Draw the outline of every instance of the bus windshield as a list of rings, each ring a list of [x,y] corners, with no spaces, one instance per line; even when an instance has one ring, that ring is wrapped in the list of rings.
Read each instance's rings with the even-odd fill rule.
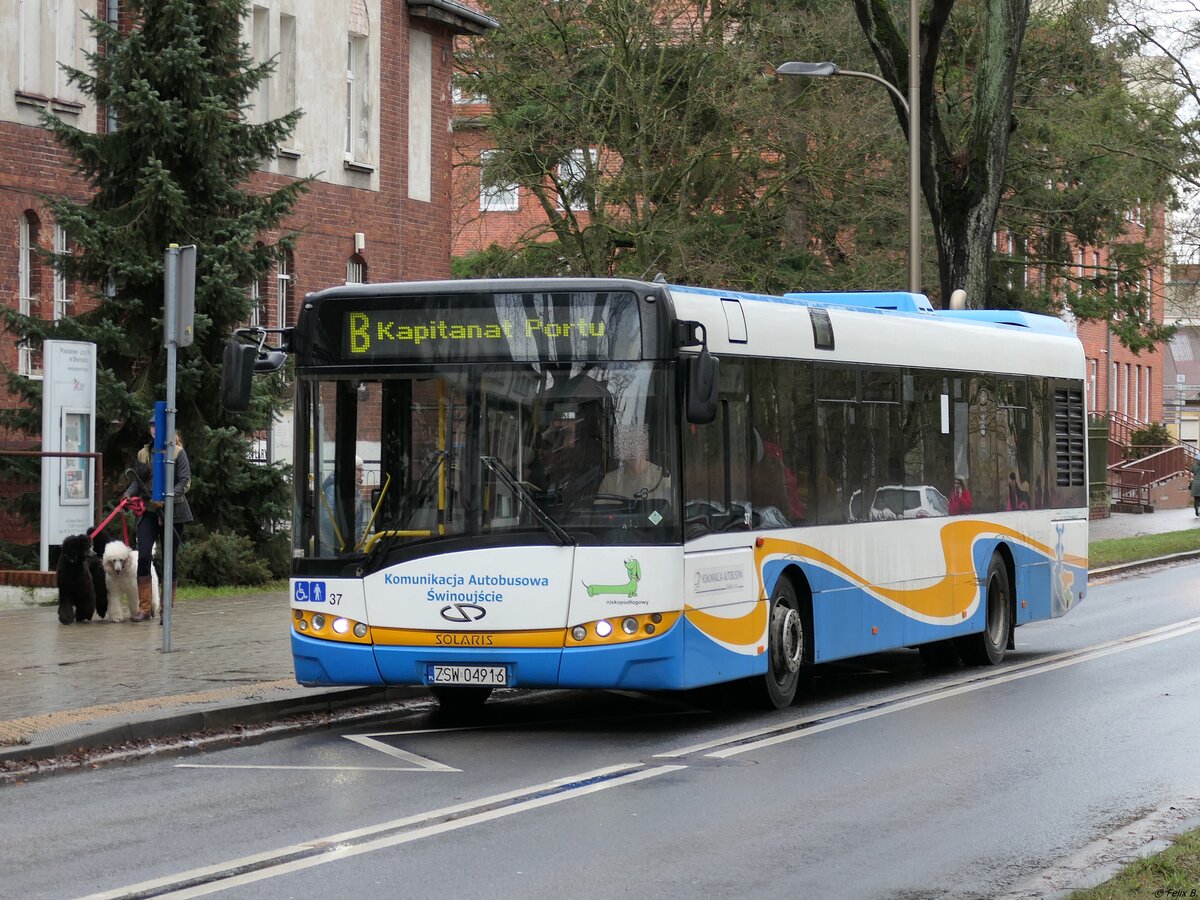
[[[309,378],[302,383],[299,439],[308,450],[306,494],[298,505],[297,550],[300,556],[323,557],[370,554],[380,557],[401,546],[409,553],[440,552],[437,545],[453,538],[509,535],[519,541],[557,544],[668,543],[679,539],[676,416],[671,414],[673,363],[641,361],[468,363],[405,368],[370,377]]]

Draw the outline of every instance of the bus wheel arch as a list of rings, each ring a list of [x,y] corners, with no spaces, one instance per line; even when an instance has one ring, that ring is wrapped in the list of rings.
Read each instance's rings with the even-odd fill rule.
[[[767,647],[767,672],[752,681],[756,698],[764,707],[780,709],[791,705],[802,687],[808,688],[812,680],[813,646],[811,590],[800,568],[792,566],[781,573],[768,600]]]
[[[983,586],[984,614],[984,627],[982,631],[956,639],[956,644],[963,662],[972,665],[995,665],[1003,660],[1006,650],[1013,646],[1013,633],[1015,618],[1015,574],[1011,550],[1001,542],[992,553]]]

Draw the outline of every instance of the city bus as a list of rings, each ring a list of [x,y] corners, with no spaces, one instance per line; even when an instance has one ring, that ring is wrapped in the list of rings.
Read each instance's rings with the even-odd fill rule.
[[[818,664],[901,648],[917,649],[930,662],[995,665],[1013,646],[1017,626],[1062,615],[1086,596],[1088,511],[1083,350],[1062,320],[1015,311],[935,310],[923,295],[899,292],[761,294],[622,279],[538,278],[338,286],[309,295],[272,354],[259,334],[258,369],[294,357],[294,507],[290,629],[296,677],[303,685],[425,685],[445,707],[472,707],[498,688],[592,688],[677,691],[732,681],[766,708],[788,706]],[[228,402],[248,391],[248,370],[227,352]]]

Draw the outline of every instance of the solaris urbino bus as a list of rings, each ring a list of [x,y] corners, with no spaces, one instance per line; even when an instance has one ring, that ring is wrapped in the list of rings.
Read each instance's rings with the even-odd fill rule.
[[[280,346],[295,360],[295,453],[291,636],[297,680],[306,685],[428,685],[444,704],[480,703],[495,686],[676,690],[742,679],[766,705],[786,706],[813,665],[898,647],[977,664],[999,663],[1021,624],[1065,614],[1086,592],[1087,518],[1083,349],[1057,319],[1014,312],[934,310],[923,296],[904,293],[789,294],[781,297],[617,279],[526,279],[351,285],[310,294]],[[255,356],[226,351],[231,403],[249,384],[236,365]]]

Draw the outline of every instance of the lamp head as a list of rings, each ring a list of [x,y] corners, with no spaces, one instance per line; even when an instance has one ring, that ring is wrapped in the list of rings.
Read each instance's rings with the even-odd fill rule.
[[[835,75],[839,73],[839,67],[831,62],[819,62],[815,63],[796,61],[788,61],[776,67],[776,75],[792,75],[816,77],[826,77]]]

